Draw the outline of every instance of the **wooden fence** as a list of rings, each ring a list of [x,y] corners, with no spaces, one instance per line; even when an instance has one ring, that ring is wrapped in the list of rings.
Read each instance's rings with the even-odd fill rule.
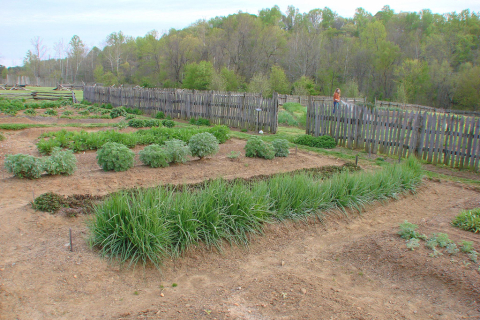
[[[109,103],[115,106],[124,106],[132,108],[138,108],[147,113],[151,114],[161,111],[173,118],[186,119],[203,117],[215,124],[223,124],[231,127],[275,133],[277,129],[278,109],[278,100],[275,94],[271,99],[264,98],[260,95],[255,94],[203,91],[160,89],[128,88],[118,88],[91,86],[84,86],[84,100],[95,103]]]
[[[310,101],[307,111],[307,126],[306,133],[317,136],[328,135],[333,136],[339,145],[349,148],[365,149],[369,153],[378,153],[402,157],[413,155],[434,164],[444,164],[452,167],[478,169],[480,156],[480,120],[472,117],[411,111],[370,109],[366,107],[352,106],[341,106],[333,113],[333,104]]]

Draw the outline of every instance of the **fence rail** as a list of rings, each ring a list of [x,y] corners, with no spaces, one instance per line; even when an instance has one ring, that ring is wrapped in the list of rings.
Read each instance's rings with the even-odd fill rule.
[[[478,171],[480,155],[480,120],[475,118],[444,114],[397,110],[380,110],[357,106],[344,106],[339,108],[333,114],[333,106],[329,103],[310,101],[307,111],[307,124],[306,133],[317,136],[328,135],[333,136],[339,145],[349,148],[365,149],[369,153],[378,153],[402,157],[413,155],[434,164],[444,164],[452,167],[465,168],[470,168]]]
[[[222,124],[232,127],[253,130],[261,130],[275,134],[277,130],[278,108],[278,100],[276,94],[270,99],[264,98],[260,95],[238,93],[186,90],[130,88],[120,88],[89,86],[84,86],[84,100],[95,103],[109,103],[115,106],[124,106],[132,108],[138,108],[145,112],[150,114],[161,111],[173,118],[185,119],[202,117],[208,119],[215,124]]]

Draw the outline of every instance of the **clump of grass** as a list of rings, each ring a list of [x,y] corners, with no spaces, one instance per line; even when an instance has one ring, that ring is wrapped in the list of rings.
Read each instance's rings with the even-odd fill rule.
[[[278,175],[271,179],[251,182],[216,180],[205,182],[202,187],[182,190],[173,187],[163,186],[155,188],[119,192],[112,195],[102,204],[95,207],[96,215],[89,225],[91,233],[90,242],[92,246],[99,247],[101,254],[123,262],[130,261],[131,264],[151,262],[158,267],[164,257],[177,257],[190,247],[203,242],[207,247],[221,249],[224,242],[240,245],[248,245],[252,235],[261,234],[265,223],[287,219],[299,220],[314,216],[324,220],[323,211],[336,208],[341,209],[350,208],[361,210],[368,202],[385,200],[405,192],[414,191],[421,181],[421,169],[419,163],[411,159],[400,165],[393,165],[373,174],[361,174],[341,173],[326,181],[322,181],[311,174],[287,175]]]
[[[407,240],[412,239],[412,238],[415,239],[419,238],[420,234],[415,230],[418,228],[418,225],[417,225],[410,223],[406,220],[405,219],[404,223],[400,224],[400,230],[398,233],[401,237]]]
[[[467,231],[471,231],[475,233],[476,233],[480,232],[480,208],[475,208],[475,209],[463,211],[453,220],[452,225],[459,228]]]

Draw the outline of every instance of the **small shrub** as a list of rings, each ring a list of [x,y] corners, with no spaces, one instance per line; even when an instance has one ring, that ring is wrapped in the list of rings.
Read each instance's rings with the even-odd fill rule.
[[[149,119],[145,120],[145,127],[157,127],[161,126],[161,121],[160,121],[156,119]]]
[[[128,123],[127,122],[122,120],[123,121],[117,122],[119,123],[114,124],[114,126],[121,130],[126,128],[128,127]]]
[[[471,251],[468,255],[471,261],[475,262],[473,263],[478,263],[478,253],[475,251]]]
[[[419,242],[420,240],[416,238],[412,238],[408,240],[406,240],[406,247],[409,249],[413,251],[415,248],[419,247]]]
[[[127,113],[124,107],[116,107],[118,108],[113,108],[110,113],[110,116],[112,119],[123,116],[123,117],[127,115]]]
[[[241,154],[240,152],[232,151],[231,151],[229,155],[227,157],[230,159],[234,160],[238,158]]]
[[[73,174],[77,168],[77,160],[72,150],[67,150],[63,151],[57,147],[53,149],[50,157],[46,159],[45,164],[45,171],[50,175],[58,175],[62,174],[69,175]]]
[[[192,156],[197,156],[201,159],[207,156],[215,155],[219,150],[219,143],[213,134],[206,132],[203,133],[199,133],[194,135],[190,138],[188,146],[189,146],[190,152]]]
[[[30,109],[26,109],[24,112],[25,115],[34,116],[37,114],[36,110],[32,108],[28,108]]]
[[[167,152],[169,162],[182,163],[184,163],[188,161],[188,157],[190,153],[190,149],[189,148],[185,143],[184,141],[176,139],[171,139],[173,140],[166,141],[165,144],[165,149]]]
[[[471,210],[463,211],[453,220],[452,225],[459,228],[467,231],[471,231],[475,233],[476,233],[480,232],[480,208],[476,208]]]
[[[70,116],[73,115],[73,112],[69,110],[67,110],[63,112],[62,115],[66,116]]]
[[[160,111],[156,113],[155,118],[158,119],[165,119],[165,114],[162,112]]]
[[[272,142],[272,145],[275,151],[275,156],[278,157],[287,157],[289,154],[289,142],[285,139],[277,139]]]
[[[401,237],[407,240],[414,238],[417,239],[419,238],[419,233],[416,231],[415,231],[418,227],[419,226],[411,223],[410,223],[406,220],[405,219],[404,223],[400,224],[400,230],[398,233]]]
[[[434,250],[435,250],[435,249],[438,245],[437,240],[433,238],[434,239],[428,239],[426,242],[426,246],[431,249]]]
[[[162,125],[168,128],[171,128],[175,126],[175,122],[174,121],[169,119],[166,119],[162,121]]]
[[[140,109],[138,108],[126,108],[126,112],[129,114],[134,115],[142,115],[143,113],[144,112]]]
[[[129,114],[125,116],[125,119],[128,120],[135,119],[136,117],[137,116],[133,114]]]
[[[87,116],[91,114],[90,113],[88,110],[81,110],[83,111],[79,111],[78,114],[83,116]]]
[[[104,144],[102,148],[97,151],[97,156],[98,164],[102,167],[104,171],[108,171],[112,170],[117,171],[125,171],[129,169],[134,166],[134,161],[135,153],[122,144],[114,142],[109,142]]]
[[[473,242],[464,240],[464,241],[461,242],[461,245],[460,250],[465,253],[469,253],[473,251]]]
[[[209,126],[211,125],[210,120],[204,118],[200,118],[196,119],[195,118],[191,118],[189,121],[190,124],[200,126]]]
[[[248,157],[256,157],[263,158],[271,160],[275,157],[275,152],[272,145],[265,142],[257,136],[252,136],[247,142],[245,146],[245,156]]]
[[[165,148],[159,145],[154,144],[146,147],[141,151],[139,153],[140,159],[144,164],[154,168],[161,167],[167,167],[169,160],[169,156]]]
[[[14,174],[14,176],[20,178],[35,179],[39,178],[44,171],[44,163],[43,159],[35,157],[30,155],[22,154],[17,154],[15,155],[6,155],[4,165],[7,171]]]
[[[34,200],[32,204],[32,208],[39,211],[53,213],[57,212],[58,210],[66,205],[66,201],[64,197],[58,194],[52,192],[48,192],[41,195]]]
[[[451,242],[446,245],[446,249],[447,253],[452,254],[450,255],[454,255],[458,253],[459,251],[459,249],[458,249],[456,244]]]
[[[248,132],[248,129],[244,128],[243,128],[239,131],[244,132]]]
[[[138,128],[145,127],[145,121],[140,119],[132,119],[128,121],[128,126],[135,128]]]
[[[448,234],[442,233],[435,234],[434,232],[433,236],[436,240],[439,246],[441,247],[445,247],[450,243],[452,242],[449,238]]]
[[[208,131],[209,132],[213,134],[217,139],[220,144],[225,143],[229,138],[230,129],[227,126],[223,125],[217,125],[212,128],[209,128]]]
[[[47,109],[44,113],[44,114],[52,116],[57,116],[58,112],[56,110],[52,109]]]

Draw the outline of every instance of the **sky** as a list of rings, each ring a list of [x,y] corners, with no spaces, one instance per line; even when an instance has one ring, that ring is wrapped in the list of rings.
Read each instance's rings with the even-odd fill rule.
[[[142,36],[153,29],[163,33],[172,28],[182,29],[201,19],[208,19],[218,16],[227,16],[241,11],[256,14],[262,9],[279,5],[281,12],[286,12],[288,6],[293,5],[302,13],[318,8],[327,7],[346,19],[353,17],[356,8],[361,7],[373,14],[381,10],[384,5],[388,5],[396,12],[418,12],[423,9],[429,9],[434,13],[460,12],[465,9],[475,12],[480,12],[480,0],[437,0],[433,1],[421,0],[412,1],[408,0],[372,1],[344,0],[327,2],[307,0],[222,0],[112,0],[87,0],[77,1],[55,0],[0,0],[1,15],[0,22],[0,64],[9,67],[21,65],[28,50],[33,50],[32,40],[38,37],[46,48],[46,59],[55,57],[55,45],[63,41],[66,46],[75,34],[90,48],[96,46],[103,49],[107,35],[121,31],[126,35],[135,37]]]

